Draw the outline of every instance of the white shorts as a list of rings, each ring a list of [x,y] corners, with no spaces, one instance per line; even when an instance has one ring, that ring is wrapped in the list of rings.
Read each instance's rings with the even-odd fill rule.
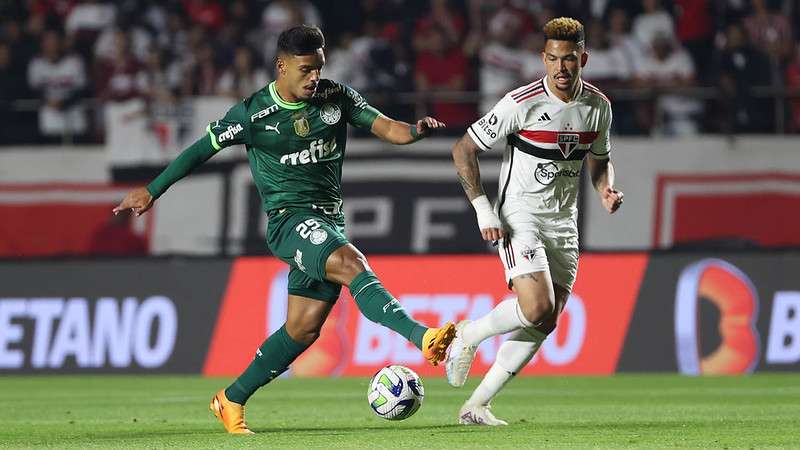
[[[498,242],[498,251],[505,270],[505,278],[510,287],[511,280],[521,275],[548,270],[554,283],[570,291],[576,278],[578,266],[578,255],[577,238],[558,236],[549,236],[539,231],[536,225],[522,215],[515,214],[504,218],[506,229],[510,232],[510,236]]]

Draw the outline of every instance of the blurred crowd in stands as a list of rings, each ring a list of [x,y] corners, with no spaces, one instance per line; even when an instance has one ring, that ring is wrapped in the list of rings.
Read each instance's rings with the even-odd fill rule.
[[[589,61],[583,76],[608,93],[614,103],[616,134],[686,135],[703,132],[775,132],[776,128],[800,132],[800,47],[795,36],[800,30],[800,2],[791,0],[207,0],[0,0],[0,132],[2,144],[63,142],[65,136],[76,142],[102,143],[104,138],[104,104],[143,98],[150,116],[182,116],[195,96],[245,97],[273,79],[276,35],[296,23],[316,24],[325,31],[327,62],[322,76],[352,85],[381,110],[407,120],[424,111],[448,123],[450,132],[458,134],[510,89],[543,76],[541,26],[551,18],[564,15],[579,18],[586,26]]]

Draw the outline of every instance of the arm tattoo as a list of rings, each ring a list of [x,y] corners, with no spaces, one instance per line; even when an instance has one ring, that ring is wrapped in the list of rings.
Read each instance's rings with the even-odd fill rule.
[[[469,180],[463,177],[461,173],[458,173],[458,177],[460,184],[461,182],[462,187],[467,194],[468,196],[473,192],[480,192],[479,188],[478,188]]]
[[[458,178],[467,196],[470,201],[480,196],[485,194],[481,183],[479,166],[477,156],[477,147],[471,142],[469,137],[466,134],[456,145],[453,151],[453,157],[455,165],[457,169]]]
[[[526,273],[528,274],[523,274],[516,277],[521,279],[526,278],[533,279],[533,280],[538,282],[539,281],[535,273]]]

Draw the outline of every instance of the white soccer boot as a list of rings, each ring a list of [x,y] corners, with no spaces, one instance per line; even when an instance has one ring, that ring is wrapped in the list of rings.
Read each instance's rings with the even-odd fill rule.
[[[468,425],[477,425],[500,426],[508,425],[508,423],[495,417],[490,410],[490,405],[478,405],[465,403],[462,407],[459,413],[459,424]]]
[[[471,365],[475,357],[477,346],[467,345],[463,338],[463,329],[472,321],[466,320],[462,320],[456,327],[456,336],[451,345],[449,353],[446,360],[446,372],[449,384],[454,387],[460,387],[465,384]]]

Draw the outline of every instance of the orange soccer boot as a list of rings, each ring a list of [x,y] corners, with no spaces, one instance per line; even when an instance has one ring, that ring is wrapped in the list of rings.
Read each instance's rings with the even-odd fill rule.
[[[254,434],[247,426],[244,419],[244,406],[233,402],[227,399],[224,388],[212,398],[210,403],[209,408],[213,413],[223,424],[227,432],[233,434]]]
[[[422,349],[423,355],[428,362],[435,366],[446,358],[447,349],[455,337],[456,331],[454,324],[452,322],[448,322],[440,328],[429,328],[423,336],[422,345]]]

